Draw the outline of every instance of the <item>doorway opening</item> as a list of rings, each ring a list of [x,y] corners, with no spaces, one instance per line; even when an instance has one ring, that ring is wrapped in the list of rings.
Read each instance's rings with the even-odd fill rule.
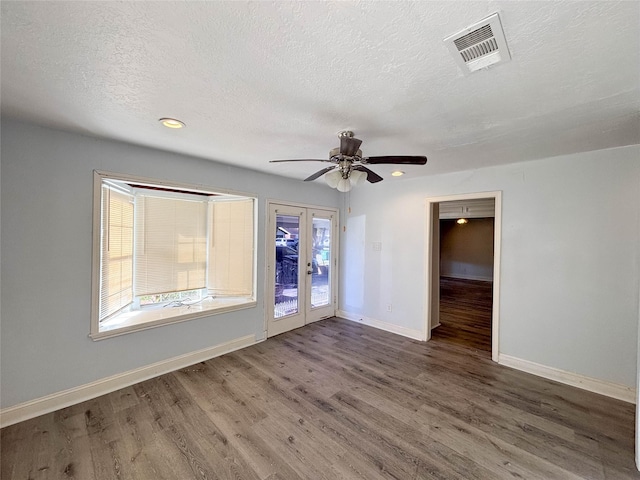
[[[440,306],[439,327],[432,329],[432,338],[472,349],[481,353],[491,354],[491,318],[493,273],[494,205],[492,199],[468,200],[464,208],[474,205],[478,207],[485,202],[484,210],[462,216],[457,212],[446,212],[456,209],[457,202],[445,202],[440,204]]]
[[[430,287],[427,298],[425,329],[425,339],[436,338],[481,352],[488,352],[496,362],[499,354],[499,292],[501,217],[501,192],[482,192],[483,193],[447,196],[427,199],[428,278]]]

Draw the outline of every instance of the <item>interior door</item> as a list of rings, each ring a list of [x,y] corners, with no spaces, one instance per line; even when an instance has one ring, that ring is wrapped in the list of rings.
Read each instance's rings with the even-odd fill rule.
[[[337,211],[324,209],[269,203],[269,211],[267,247],[268,303],[267,314],[267,336],[276,335],[334,315],[336,307],[335,289],[336,277],[336,251]]]

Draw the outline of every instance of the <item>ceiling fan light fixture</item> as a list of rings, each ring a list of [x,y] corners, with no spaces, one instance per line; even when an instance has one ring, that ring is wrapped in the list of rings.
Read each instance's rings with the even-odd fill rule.
[[[367,176],[365,172],[357,170],[353,170],[350,175],[350,179],[352,186],[357,186],[362,184],[365,180]]]
[[[396,177],[404,175],[405,173],[404,171],[396,170],[391,173],[392,176]]]
[[[347,192],[351,190],[352,186],[351,181],[347,178],[341,178],[337,184],[337,190],[341,192]]]
[[[340,170],[334,170],[334,171],[327,173],[324,178],[325,178],[326,183],[332,188],[337,188],[338,184],[342,178],[342,174]]]

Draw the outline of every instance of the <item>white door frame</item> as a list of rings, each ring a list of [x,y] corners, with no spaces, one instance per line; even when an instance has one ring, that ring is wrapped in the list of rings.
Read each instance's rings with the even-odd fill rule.
[[[432,197],[426,198],[426,217],[425,254],[426,264],[425,268],[426,274],[425,283],[428,287],[428,291],[425,297],[425,319],[423,340],[428,341],[431,337],[431,329],[437,325],[439,320],[439,295],[437,294],[439,286],[439,257],[435,257],[439,254],[439,206],[441,202],[482,199],[495,199],[493,278],[492,333],[492,360],[498,362],[500,350],[500,332],[499,328],[500,312],[500,272],[501,250],[501,233],[502,191],[496,191],[472,193]]]
[[[299,305],[304,308],[301,312],[304,316],[306,324],[331,316],[335,316],[338,306],[338,297],[339,287],[338,283],[339,255],[339,212],[338,208],[285,201],[281,200],[267,199],[266,203],[265,232],[265,259],[264,300],[264,339],[268,338],[268,329],[269,321],[273,314],[273,273],[270,269],[270,263],[275,263],[271,249],[275,240],[272,236],[272,223],[271,212],[273,207],[281,207],[285,209],[304,209],[308,212],[324,212],[333,219],[333,228],[331,242],[331,249],[334,260],[330,273],[331,295],[332,293],[331,303],[333,310],[330,315],[325,315],[320,318],[309,315],[310,305],[306,304],[306,298],[299,297],[300,301]],[[311,293],[310,281],[305,278],[302,287],[305,292]],[[299,267],[299,279],[306,270],[300,262]],[[307,226],[311,232],[312,221]],[[308,277],[305,272],[304,277]]]

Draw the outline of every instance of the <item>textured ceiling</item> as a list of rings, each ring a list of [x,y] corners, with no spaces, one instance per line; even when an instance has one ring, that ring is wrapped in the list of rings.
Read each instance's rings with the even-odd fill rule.
[[[346,128],[354,130],[365,155],[427,155],[429,164],[403,168],[411,177],[640,143],[640,2],[574,2],[559,0],[548,2],[270,2],[1,2],[1,114],[58,128],[192,155],[301,179],[321,168],[322,163],[268,164],[270,158],[327,158],[329,149],[338,145],[337,132]],[[513,61],[466,76],[461,74],[442,39],[495,12],[499,12]],[[175,116],[188,125],[177,132],[159,126],[158,117]],[[392,167],[380,165],[374,169],[387,178]]]

